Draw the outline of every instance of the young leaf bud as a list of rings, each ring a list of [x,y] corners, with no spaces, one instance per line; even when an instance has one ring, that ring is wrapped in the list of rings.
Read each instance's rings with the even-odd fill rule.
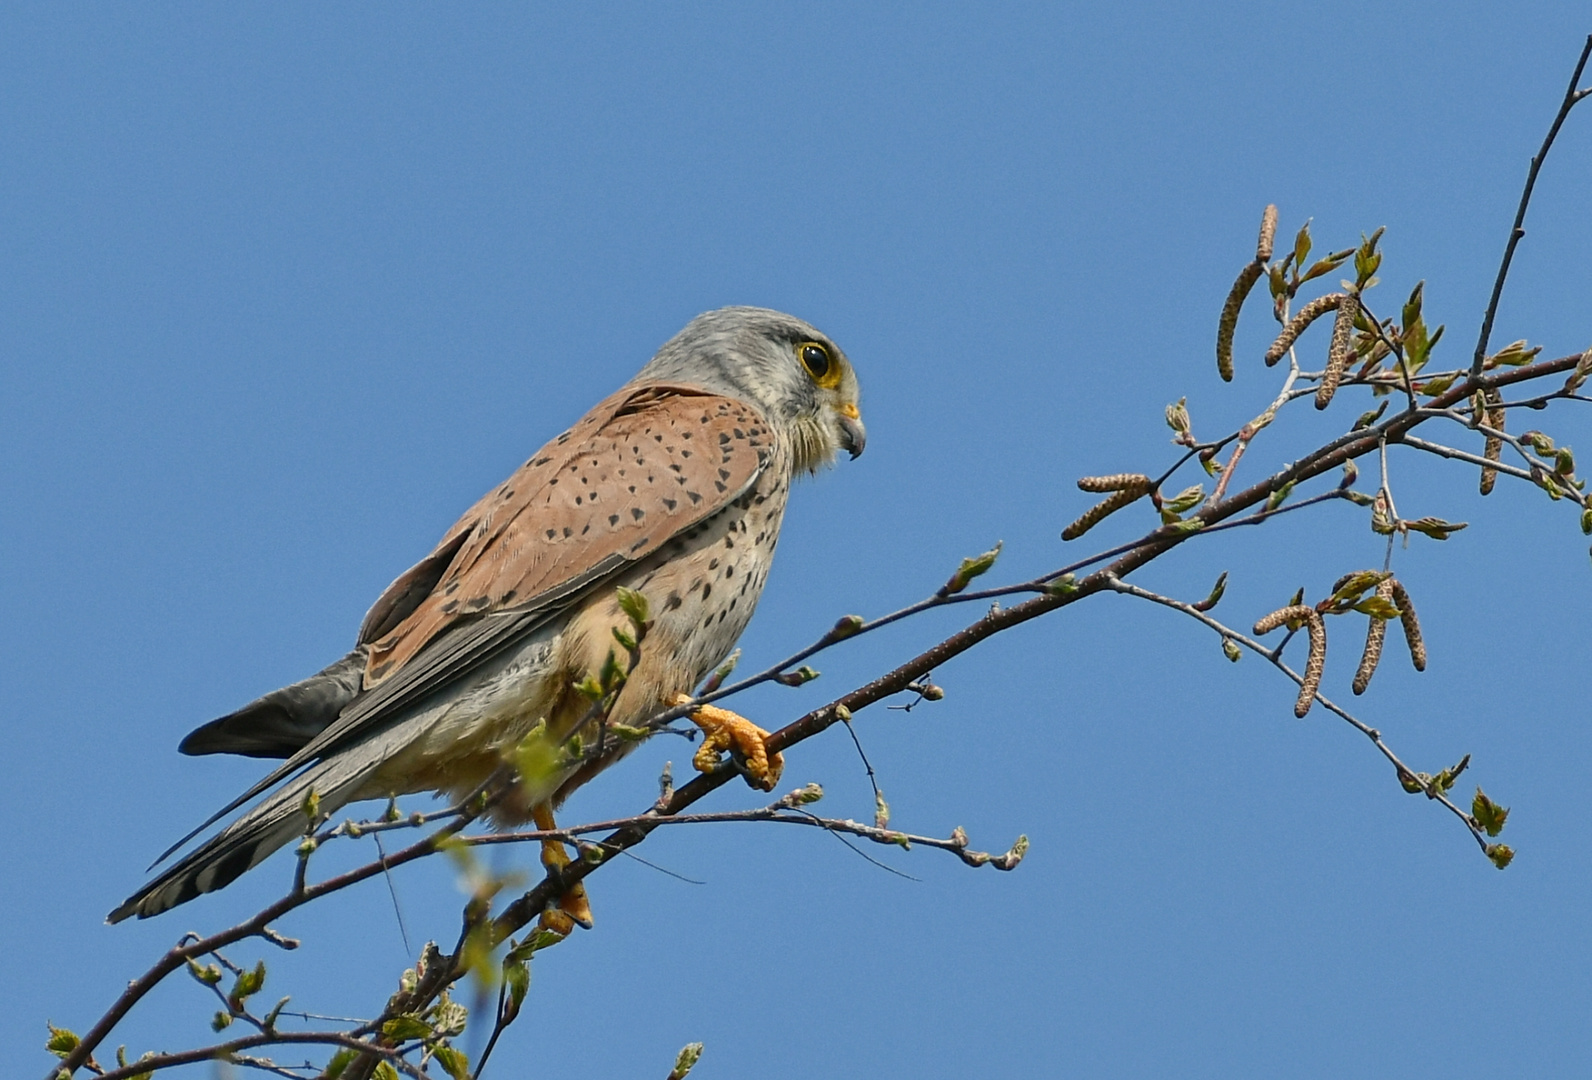
[[[994,548],[978,556],[963,559],[957,570],[937,594],[941,598],[962,592],[972,580],[988,571],[996,562],[1002,547],[1002,542],[997,542]]]
[[[1191,419],[1186,404],[1186,397],[1181,399],[1174,405],[1168,405],[1165,410],[1166,423],[1174,432],[1180,435],[1188,434],[1191,430]]]
[[[1240,647],[1234,640],[1229,637],[1224,636],[1222,639],[1222,645],[1223,653],[1230,662],[1236,663],[1241,659],[1242,653]]]

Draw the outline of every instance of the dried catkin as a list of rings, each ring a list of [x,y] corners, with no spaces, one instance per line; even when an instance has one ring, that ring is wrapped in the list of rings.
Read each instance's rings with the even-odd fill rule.
[[[1357,294],[1345,294],[1338,306],[1330,345],[1327,365],[1315,398],[1315,406],[1319,411],[1327,408],[1350,361],[1352,332],[1360,306]]]
[[[1247,296],[1264,271],[1262,261],[1255,261],[1245,265],[1239,274],[1225,302],[1221,313],[1216,348],[1216,355],[1219,375],[1225,381],[1232,381],[1234,374],[1232,347],[1240,310]]]
[[[1265,209],[1257,244],[1256,263],[1267,263],[1272,257],[1274,241],[1278,218],[1278,210],[1274,204],[1269,204]]]
[[[1142,478],[1145,482],[1113,492],[1110,496],[1087,511],[1063,530],[1061,535],[1063,540],[1073,540],[1083,535],[1090,529],[1112,513],[1132,503],[1149,492],[1150,484],[1149,478]]]
[[[1424,671],[1427,663],[1427,655],[1416,612],[1404,587],[1395,579],[1390,579],[1394,602],[1400,610],[1400,620],[1410,652],[1413,665],[1417,671]]]
[[[1325,312],[1336,310],[1345,298],[1344,293],[1331,293],[1310,301],[1290,320],[1265,354],[1265,364],[1273,367],[1288,351],[1308,326]]]
[[[1326,649],[1326,636],[1323,618],[1313,608],[1309,608],[1307,619],[1309,646],[1306,666],[1294,712],[1297,718],[1304,718],[1309,711],[1319,687],[1324,668]]]
[[[1083,491],[1094,493],[1111,492],[1125,490],[1143,485],[1146,492],[1151,482],[1149,477],[1143,474],[1113,474],[1103,476],[1079,478],[1076,485]]]
[[[1385,637],[1387,620],[1374,616],[1371,616],[1364,650],[1352,684],[1352,690],[1355,695],[1364,694],[1381,658]],[[1393,602],[1394,591],[1391,579],[1381,582],[1376,591],[1376,597]]]
[[[1496,436],[1486,436],[1483,456],[1487,461],[1497,462],[1501,460],[1502,439]],[[1489,409],[1486,413],[1486,425],[1498,431],[1503,431],[1506,420],[1506,411],[1501,409]],[[1498,475],[1496,470],[1483,468],[1481,473],[1480,493],[1485,496],[1492,492]],[[1502,400],[1500,392],[1494,388],[1485,392],[1485,400],[1488,405],[1500,404]]]

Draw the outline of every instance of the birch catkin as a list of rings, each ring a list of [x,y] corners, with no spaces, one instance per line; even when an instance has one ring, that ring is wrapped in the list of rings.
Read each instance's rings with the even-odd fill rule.
[[[1263,218],[1257,244],[1256,263],[1263,264],[1271,260],[1278,218],[1278,211],[1275,204],[1268,204],[1263,214]]]
[[[1487,461],[1497,462],[1501,460],[1502,439],[1496,436],[1486,436],[1483,456]],[[1503,431],[1506,420],[1506,411],[1502,409],[1488,409],[1485,414],[1487,426],[1499,431]],[[1480,484],[1480,493],[1485,496],[1491,493],[1496,483],[1497,471],[1493,469],[1482,468]],[[1500,392],[1495,389],[1490,389],[1482,396],[1488,406],[1501,404],[1502,400]]]
[[[1221,313],[1216,348],[1216,355],[1219,375],[1225,381],[1232,381],[1234,374],[1232,347],[1240,310],[1247,296],[1264,271],[1264,264],[1258,260],[1245,265],[1239,274],[1225,302]]]
[[[1063,540],[1073,540],[1083,535],[1101,521],[1114,512],[1132,503],[1147,494],[1150,488],[1150,480],[1143,478],[1143,482],[1113,492],[1110,496],[1087,511],[1063,530],[1061,536]]]
[[[1353,693],[1358,696],[1365,692],[1380,660],[1385,639],[1387,620],[1374,616],[1371,616],[1364,650],[1352,684]],[[1394,594],[1392,582],[1388,579],[1379,584],[1375,595],[1392,603]]]
[[[1147,492],[1151,483],[1150,478],[1143,474],[1110,474],[1110,475],[1080,478],[1076,485],[1085,492],[1100,493],[1120,491],[1140,487]]]
[[[1320,614],[1312,608],[1308,608],[1307,627],[1309,638],[1309,646],[1306,667],[1298,698],[1294,710],[1296,718],[1304,718],[1310,710],[1319,687],[1324,668],[1326,641],[1324,622]]]
[[[1415,609],[1404,586],[1395,579],[1389,579],[1393,592],[1393,600],[1399,609],[1401,623],[1409,649],[1413,665],[1417,671],[1424,671],[1427,664],[1427,654]]]
[[[1265,354],[1265,364],[1273,367],[1288,351],[1308,326],[1326,312],[1336,310],[1345,298],[1344,293],[1331,293],[1309,302],[1290,320]]]
[[[1357,295],[1351,293],[1344,295],[1338,306],[1329,352],[1327,365],[1315,398],[1315,406],[1319,411],[1328,408],[1352,355],[1350,347],[1354,323],[1359,311],[1359,300]]]

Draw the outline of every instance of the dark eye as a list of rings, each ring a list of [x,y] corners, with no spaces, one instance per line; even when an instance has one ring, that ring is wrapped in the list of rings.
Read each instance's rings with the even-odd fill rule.
[[[823,381],[830,371],[832,363],[829,353],[822,345],[815,343],[808,343],[800,346],[800,355],[803,363],[813,378],[817,381]]]

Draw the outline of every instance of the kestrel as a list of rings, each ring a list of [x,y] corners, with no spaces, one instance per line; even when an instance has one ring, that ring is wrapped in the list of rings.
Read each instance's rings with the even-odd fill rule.
[[[603,723],[634,726],[681,700],[726,657],[750,618],[769,570],[793,478],[865,447],[855,373],[841,350],[807,322],[766,308],[730,307],[700,315],[669,341],[635,377],[549,443],[463,515],[430,554],[392,583],[364,617],[354,651],[315,675],[265,696],[188,734],[179,747],[186,754],[229,753],[286,760],[178,844],[262,794],[256,805],[139,890],[109,915],[109,921],[152,916],[227,884],[306,831],[305,798],[313,791],[324,814],[349,802],[431,791],[457,801],[473,792],[531,737],[557,747],[595,736],[590,698],[576,688],[611,655],[614,628],[629,624],[618,600],[621,585],[646,597],[651,621],[635,665]],[[523,777],[516,799],[496,808],[497,821],[552,827],[552,808],[623,751],[573,764],[566,753],[540,775]],[[735,747],[751,782],[771,790],[782,763],[764,752],[761,729],[725,711],[703,706],[692,714],[714,748]],[[549,917],[591,925],[578,886]],[[551,866],[568,860],[562,845],[548,844],[542,858]]]

